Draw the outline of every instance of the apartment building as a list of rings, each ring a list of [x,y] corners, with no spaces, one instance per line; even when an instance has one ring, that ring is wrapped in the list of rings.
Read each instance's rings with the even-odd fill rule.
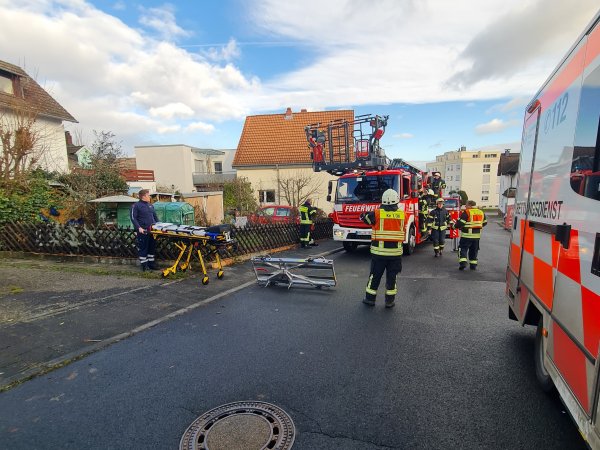
[[[457,150],[446,152],[442,155],[436,156],[436,161],[427,163],[426,167],[428,172],[438,171],[446,182],[446,193],[462,190],[466,192],[469,199],[475,200],[479,206],[489,208],[497,208],[499,204],[500,185],[497,173],[500,156],[511,147],[517,147],[519,143],[486,147],[468,152],[465,146]]]

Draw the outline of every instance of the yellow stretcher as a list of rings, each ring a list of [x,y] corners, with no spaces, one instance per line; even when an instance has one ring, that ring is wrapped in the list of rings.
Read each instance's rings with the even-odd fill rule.
[[[199,262],[203,273],[202,284],[207,285],[209,281],[204,257],[215,255],[216,262],[218,266],[217,278],[220,279],[224,276],[219,250],[230,249],[235,245],[235,241],[231,237],[231,229],[229,225],[221,225],[210,227],[189,226],[160,222],[153,225],[150,231],[154,237],[161,239],[170,239],[179,250],[179,253],[173,265],[163,270],[161,275],[164,277],[176,273],[177,269],[184,271],[191,267],[192,254],[196,256]]]

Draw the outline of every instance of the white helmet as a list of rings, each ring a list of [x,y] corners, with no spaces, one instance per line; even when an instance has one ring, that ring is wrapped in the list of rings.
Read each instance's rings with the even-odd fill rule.
[[[394,205],[399,203],[399,196],[397,192],[393,189],[388,189],[383,193],[382,200],[382,204],[387,205]]]

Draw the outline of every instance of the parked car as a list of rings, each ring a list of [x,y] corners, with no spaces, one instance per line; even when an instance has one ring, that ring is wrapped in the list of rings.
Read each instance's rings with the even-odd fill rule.
[[[251,223],[259,224],[276,223],[299,223],[299,216],[297,208],[287,205],[270,205],[261,207],[256,213],[249,216],[247,220]]]

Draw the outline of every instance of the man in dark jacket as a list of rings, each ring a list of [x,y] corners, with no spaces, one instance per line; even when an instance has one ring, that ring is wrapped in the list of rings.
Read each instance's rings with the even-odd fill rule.
[[[131,220],[135,228],[137,237],[138,255],[142,271],[151,270],[156,270],[155,259],[155,241],[153,236],[150,232],[151,226],[155,223],[159,221],[153,206],[150,202],[149,190],[143,189],[139,191],[139,201],[132,206],[131,211]]]
[[[438,197],[442,197],[443,193],[443,189],[445,189],[446,185],[445,180],[442,179],[441,176],[440,172],[433,172],[432,177],[433,175],[433,178],[431,182],[431,188],[433,191],[435,196]]]
[[[431,231],[431,238],[433,242],[434,256],[436,257],[441,256],[444,248],[446,231],[452,221],[449,213],[444,206],[444,199],[439,197],[436,201],[436,207],[429,213],[428,220],[428,224]]]
[[[311,246],[318,246],[310,236],[311,230],[313,226],[313,218],[317,212],[317,208],[312,207],[310,201],[306,200],[303,205],[299,207],[300,219],[300,238],[301,248],[308,248]]]

